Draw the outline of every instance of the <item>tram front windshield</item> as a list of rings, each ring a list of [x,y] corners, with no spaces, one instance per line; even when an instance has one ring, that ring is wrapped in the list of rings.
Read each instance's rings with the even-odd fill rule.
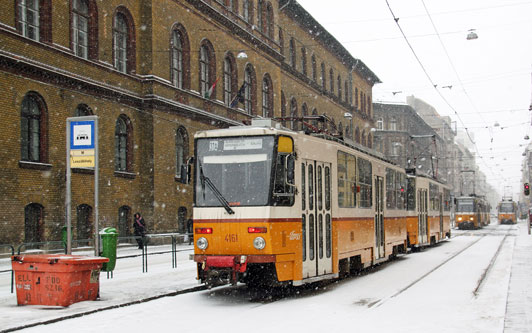
[[[230,137],[198,139],[196,143],[196,172],[195,203],[196,207],[220,207],[224,206],[223,202],[224,198],[230,206],[263,206],[268,204],[273,154],[274,154],[275,138],[271,136],[256,136],[252,137]]]
[[[474,202],[472,199],[468,199],[464,200],[463,199],[459,199],[458,201],[457,199],[456,212],[460,212],[467,213],[474,212]]]
[[[499,207],[499,212],[504,213],[514,213],[515,211],[515,209],[513,203],[501,203]]]

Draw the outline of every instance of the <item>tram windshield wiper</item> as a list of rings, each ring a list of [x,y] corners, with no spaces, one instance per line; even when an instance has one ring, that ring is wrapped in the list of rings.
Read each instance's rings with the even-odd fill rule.
[[[204,196],[205,194],[205,184],[207,184],[210,189],[211,189],[215,196],[223,206],[229,215],[230,214],[235,214],[234,210],[230,207],[229,203],[212,182],[208,177],[204,175],[202,164],[202,163],[198,161],[199,163],[200,179],[202,187],[203,193]]]

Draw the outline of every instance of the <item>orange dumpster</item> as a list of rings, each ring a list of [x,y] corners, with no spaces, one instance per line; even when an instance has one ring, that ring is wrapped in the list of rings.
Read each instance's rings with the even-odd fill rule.
[[[15,274],[17,305],[49,305],[65,307],[77,302],[97,299],[99,292],[99,274],[103,264],[109,260],[108,258],[73,255],[62,255],[47,254],[43,255],[18,255],[12,256],[12,268]]]

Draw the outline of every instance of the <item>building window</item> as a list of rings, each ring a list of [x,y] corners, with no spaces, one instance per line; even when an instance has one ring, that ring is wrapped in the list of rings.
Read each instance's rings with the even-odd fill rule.
[[[251,3],[251,0],[243,0],[243,9],[242,11],[243,15],[243,19],[247,22],[251,24],[252,24],[253,11],[253,7]]]
[[[323,63],[321,63],[321,79],[322,89],[325,90],[326,90],[326,73],[325,64]]]
[[[383,130],[383,118],[381,117],[380,119],[379,117],[376,123],[377,126],[377,130]]]
[[[77,234],[78,246],[80,245],[84,246],[88,246],[90,242],[86,240],[93,239],[93,230],[92,207],[86,204],[82,204],[77,207]],[[85,240],[85,242],[80,242],[80,240]]]
[[[234,97],[237,87],[237,82],[236,63],[234,58],[232,54],[228,53],[224,60],[224,101],[226,106],[230,106],[235,96]]]
[[[174,30],[172,35],[171,52],[171,76],[172,84],[179,88],[183,88],[183,54],[182,39],[178,30]]]
[[[306,50],[303,46],[303,48],[301,48],[301,57],[302,71],[303,75],[307,76],[307,63]]]
[[[86,59],[88,58],[89,25],[89,8],[87,0],[73,0],[72,17],[72,25],[73,49],[76,55]]]
[[[47,162],[46,131],[46,112],[43,100],[37,94],[29,93],[23,98],[21,109],[21,160],[33,162]]]
[[[113,36],[114,48],[113,47],[114,55],[114,65],[117,70],[123,73],[130,73],[134,71],[135,61],[135,41],[134,32],[131,15],[129,13],[124,7],[119,7],[114,18]]]
[[[295,42],[294,38],[291,38],[290,41],[289,47],[290,59],[290,63],[291,67],[295,69],[296,65],[296,55]]]
[[[183,127],[179,127],[176,132],[176,178],[181,179],[181,171],[182,167],[186,164],[186,161],[188,157],[188,135],[186,129]]]
[[[131,123],[128,117],[122,114],[116,121],[115,130],[115,171],[131,171],[132,157],[132,138]]]
[[[311,57],[311,76],[313,81],[316,82],[317,80],[317,69],[316,58],[314,54]]]
[[[291,122],[291,126],[290,128],[295,131],[299,130],[298,129],[298,122],[296,118],[298,117],[298,111],[297,102],[295,98],[292,98],[290,104],[290,112]]]
[[[362,131],[361,138],[361,144],[364,146],[366,146],[366,136],[365,131]]]
[[[31,203],[25,207],[25,222],[24,229],[25,233],[24,242],[27,243],[44,242],[44,207],[37,203]]]
[[[348,80],[349,78],[349,87],[348,91],[349,101],[349,105],[353,106],[353,77],[351,71],[349,74]]]
[[[396,131],[397,129],[397,122],[395,117],[392,117],[390,120],[389,126],[389,130],[392,131]]]
[[[348,81],[345,81],[344,84],[344,102],[347,103],[348,103],[348,89],[349,91]]]
[[[283,91],[281,91],[281,117],[282,121],[281,122],[283,127],[286,127],[286,119],[285,121],[286,115],[286,99]]]
[[[264,21],[263,23],[264,15],[263,16],[264,7],[263,0],[258,0],[257,9],[257,20],[258,30],[262,32],[264,32]]]
[[[337,90],[339,100],[341,101],[342,97],[342,82],[341,77],[342,76],[338,75],[337,80],[337,86],[338,92]]]
[[[273,116],[273,93],[272,82],[270,76],[266,73],[263,79],[262,96],[262,109],[263,117],[268,118],[274,117]]]
[[[126,237],[131,236],[131,233],[130,228],[132,224],[131,214],[131,208],[128,206],[122,206],[119,208],[118,215],[118,232],[120,237]]]
[[[43,9],[40,4],[43,1],[35,0],[19,0],[17,8],[17,27],[20,33],[24,36],[31,39],[38,41],[42,40],[41,31],[42,27],[41,26],[42,19]]]
[[[317,119],[313,119],[311,123],[312,123],[312,125],[316,130],[318,127],[318,121]],[[318,112],[316,108],[314,108],[312,112],[312,116],[318,116]]]
[[[244,108],[247,113],[254,116],[254,111],[256,87],[255,73],[252,66],[248,64],[245,70],[244,77]]]
[[[199,58],[200,66],[200,92],[203,97],[209,99],[215,98],[216,94],[215,85],[215,67],[214,50],[211,44],[208,40],[204,40],[200,49],[200,60]]]
[[[270,2],[267,2],[266,7],[266,11],[265,16],[266,20],[265,25],[265,30],[266,28],[265,34],[271,39],[273,39],[274,33],[274,13],[273,8]]]
[[[358,88],[355,88],[355,107],[358,111],[359,98],[358,100]]]
[[[306,103],[303,103],[302,106],[301,115],[303,119],[302,123],[302,127],[301,125],[303,131],[308,131],[308,128],[306,124],[307,122],[305,118],[306,117],[308,116],[308,108]]]
[[[367,147],[372,148],[373,146],[373,137],[370,132],[367,137]]]
[[[355,141],[356,143],[360,143],[360,132],[358,127],[356,127],[355,130]]]
[[[283,32],[281,28],[280,27],[278,33],[279,39],[280,51],[281,55],[285,56],[284,41],[284,37]]]
[[[331,68],[329,72],[329,76],[330,90],[331,93],[334,94],[334,72],[332,68]]]

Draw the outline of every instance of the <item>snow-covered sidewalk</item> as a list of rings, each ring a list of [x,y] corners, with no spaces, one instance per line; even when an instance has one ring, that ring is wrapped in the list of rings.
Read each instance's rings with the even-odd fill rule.
[[[118,259],[113,276],[108,279],[106,271],[100,273],[100,300],[75,303],[66,308],[34,305],[28,306],[17,306],[16,290],[12,294],[10,289],[11,273],[0,273],[0,332],[14,328],[42,322],[52,321],[58,318],[68,317],[101,309],[115,307],[134,302],[147,298],[151,298],[174,292],[179,292],[199,286],[196,280],[196,267],[194,262],[188,259],[193,250],[191,245],[177,244],[177,268],[172,268],[171,246],[149,246],[149,253],[167,252],[160,254],[152,254],[148,256],[148,272],[142,274],[142,263],[141,250],[134,248],[119,249],[118,256],[126,258]],[[10,269],[11,261],[3,258],[0,262],[0,270]]]

